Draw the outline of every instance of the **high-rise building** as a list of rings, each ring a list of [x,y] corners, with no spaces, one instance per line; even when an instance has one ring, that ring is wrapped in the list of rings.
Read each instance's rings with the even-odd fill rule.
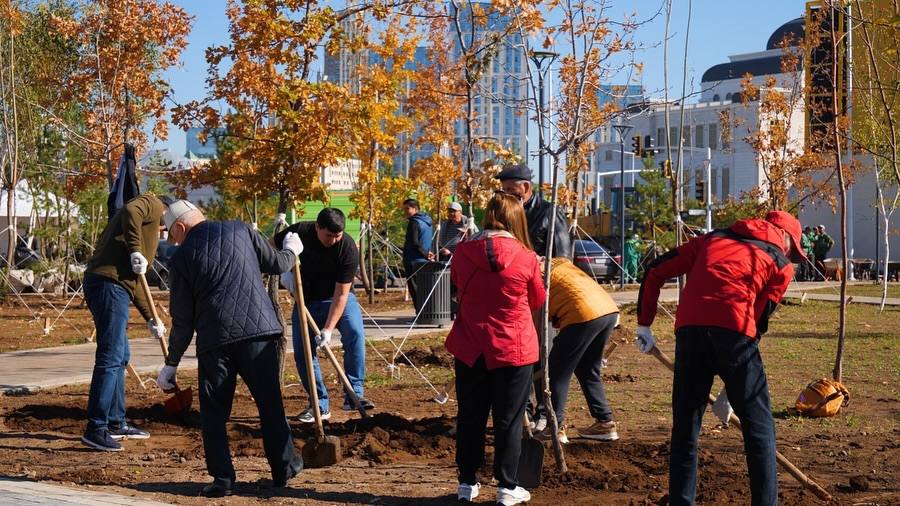
[[[527,108],[529,96],[528,87],[528,67],[522,47],[522,41],[518,32],[513,31],[503,37],[496,52],[476,84],[472,110],[477,120],[472,137],[496,143],[508,150],[518,153],[526,164],[528,159],[528,120]],[[489,14],[487,21],[472,26],[472,15],[468,10],[460,11],[459,19],[464,42],[468,45],[484,41],[492,33],[502,34],[512,21],[508,16],[501,16],[492,9],[490,3],[473,3]],[[464,144],[466,136],[466,120],[459,120],[455,126],[457,143]],[[490,154],[476,148],[473,165],[480,163]],[[457,59],[462,58],[462,48],[457,40],[452,49],[452,56]],[[451,14],[454,7],[450,4]]]
[[[323,67],[323,78],[330,82],[345,86],[349,86],[354,92],[358,92],[359,86],[358,72],[360,67],[367,62],[368,52],[364,50],[354,51],[342,45],[334,53],[324,50]],[[347,38],[351,39],[359,36],[359,16],[350,16],[340,21],[340,29]],[[349,0],[347,8],[352,7],[357,1]]]

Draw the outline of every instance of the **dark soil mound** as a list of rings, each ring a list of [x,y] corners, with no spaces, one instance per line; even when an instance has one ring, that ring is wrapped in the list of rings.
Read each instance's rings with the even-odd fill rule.
[[[401,355],[399,362],[413,365],[420,367],[431,365],[448,368],[454,368],[454,358],[446,349],[443,345],[435,345],[430,350],[419,348],[414,348],[408,351],[404,351],[405,358]]]

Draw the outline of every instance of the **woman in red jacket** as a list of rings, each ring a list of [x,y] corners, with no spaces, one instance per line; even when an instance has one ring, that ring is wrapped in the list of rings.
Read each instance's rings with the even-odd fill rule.
[[[460,310],[444,345],[455,357],[456,388],[458,400],[457,451],[456,460],[459,473],[458,500],[473,501],[480,487],[475,473],[484,463],[484,445],[488,414],[492,411],[495,440],[494,476],[499,482],[497,502],[508,506],[530,501],[530,494],[516,483],[523,426],[523,415],[531,384],[532,367],[539,357],[538,339],[532,316],[544,303],[545,294],[537,257],[531,249],[524,211],[516,196],[498,192],[488,204],[481,233],[457,246],[451,268],[451,279],[458,288]]]

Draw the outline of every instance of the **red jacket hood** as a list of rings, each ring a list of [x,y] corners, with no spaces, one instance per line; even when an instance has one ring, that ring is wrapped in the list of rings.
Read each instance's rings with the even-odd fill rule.
[[[776,246],[787,255],[788,252],[784,244],[784,231],[780,228],[764,220],[758,219],[746,219],[735,222],[730,228],[731,231],[743,237],[764,241]]]
[[[475,266],[478,270],[492,272],[499,272],[509,267],[524,250],[511,234],[505,232],[489,231],[483,231],[475,236],[469,241],[459,244],[453,255],[464,257]],[[488,238],[493,239],[488,242]]]

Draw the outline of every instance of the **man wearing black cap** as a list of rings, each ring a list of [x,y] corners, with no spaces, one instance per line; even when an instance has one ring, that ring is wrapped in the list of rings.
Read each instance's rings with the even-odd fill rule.
[[[536,253],[540,256],[546,256],[548,247],[548,235],[552,218],[556,220],[553,241],[552,256],[572,258],[572,245],[569,233],[567,220],[562,210],[558,208],[555,216],[551,216],[552,204],[544,200],[539,192],[534,192],[531,171],[524,163],[517,165],[508,165],[496,176],[500,181],[504,192],[516,196],[523,204],[528,225],[530,239]]]

